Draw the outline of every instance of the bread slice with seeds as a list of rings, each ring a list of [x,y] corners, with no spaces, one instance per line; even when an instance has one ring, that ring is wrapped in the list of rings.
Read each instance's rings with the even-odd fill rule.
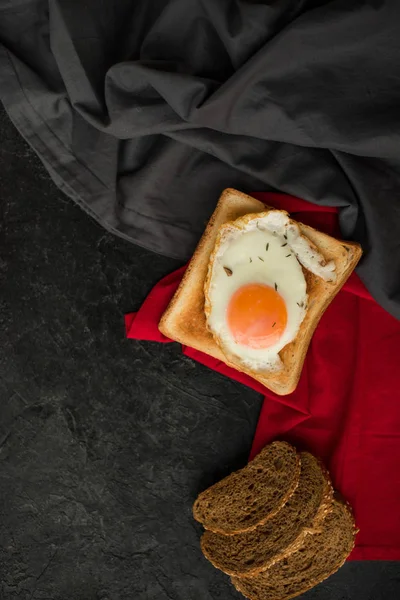
[[[194,504],[193,511],[194,518],[201,523],[207,529],[227,536],[251,530],[274,516],[290,498],[296,489],[299,481],[301,460],[295,449],[285,442],[277,441],[267,446],[245,467],[222,480],[200,494]]]
[[[264,524],[251,531],[228,537],[223,535],[210,532],[205,532],[201,540],[201,548],[207,559],[216,567],[229,575],[240,576],[252,576],[266,570],[275,562],[292,553],[303,544],[305,537],[319,528],[323,520],[332,508],[333,489],[327,471],[322,467],[317,459],[307,452],[300,453],[301,461],[301,470],[299,484],[293,495],[278,513]]]
[[[332,512],[328,515],[322,525],[320,533],[306,536],[304,543],[299,549],[286,558],[272,565],[269,569],[258,575],[250,578],[233,577],[232,581],[237,590],[251,600],[288,600],[305,592],[327,578],[341,567],[352,550],[354,546],[356,531],[352,514],[349,506],[340,501],[334,500]]]

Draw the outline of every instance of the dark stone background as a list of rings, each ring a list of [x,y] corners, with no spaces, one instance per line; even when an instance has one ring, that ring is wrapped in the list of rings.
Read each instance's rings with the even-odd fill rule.
[[[179,265],[174,261],[151,253],[106,233],[57,189],[40,163],[0,109],[0,194],[1,204],[0,257],[0,414],[0,600],[231,600],[242,597],[232,589],[227,578],[202,558],[199,547],[200,529],[191,517],[191,505],[198,491],[246,461],[261,404],[260,395],[183,357],[178,346],[124,340],[123,313],[137,309],[156,280]],[[310,600],[398,600],[400,596],[400,563],[350,563],[328,581],[305,595]]]

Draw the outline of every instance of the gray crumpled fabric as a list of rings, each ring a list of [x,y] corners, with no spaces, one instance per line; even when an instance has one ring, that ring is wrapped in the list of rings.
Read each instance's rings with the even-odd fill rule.
[[[57,185],[108,230],[157,252],[183,259],[189,258],[222,189],[228,186],[246,191],[277,190],[295,195],[313,202],[340,207],[340,221],[343,237],[360,241],[366,254],[357,271],[377,301],[400,319],[400,74],[399,1],[334,1],[156,0],[102,0],[3,0],[0,4],[0,99],[16,127],[39,155]]]

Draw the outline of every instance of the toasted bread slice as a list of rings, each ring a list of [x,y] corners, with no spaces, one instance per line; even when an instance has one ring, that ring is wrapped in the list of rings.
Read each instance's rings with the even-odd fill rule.
[[[208,329],[204,309],[204,285],[208,271],[209,260],[214,248],[219,228],[223,224],[250,213],[257,213],[274,209],[247,195],[232,189],[227,189],[223,193],[200,241],[178,289],[159,323],[159,330],[169,338],[207,354],[238,370],[246,373],[279,395],[285,395],[293,392],[298,383],[308,347],[313,333],[323,313],[353,271],[362,255],[361,247],[356,243],[341,241],[298,222],[302,234],[314,244],[327,261],[334,260],[337,276],[334,283],[328,282],[306,271],[307,291],[309,299],[307,312],[295,339],[278,353],[283,363],[283,368],[280,372],[264,373],[252,371],[229,361],[217,344]]]
[[[244,578],[235,577],[231,580],[237,590],[250,600],[288,600],[307,591],[337,571],[343,564],[354,547],[355,536],[357,532],[352,514],[349,506],[334,499],[332,512],[327,516],[322,525],[321,531],[306,537],[303,546],[286,558],[274,564],[266,571],[256,576]]]
[[[210,532],[205,532],[201,539],[201,547],[204,555],[214,566],[229,575],[243,577],[256,575],[266,570],[277,561],[288,556],[302,546],[306,536],[316,532],[327,515],[332,509],[333,489],[327,471],[322,467],[317,459],[307,452],[302,452],[301,457],[301,472],[298,487],[290,499],[275,516],[252,531],[227,537],[223,535]]]
[[[246,467],[229,475],[200,494],[194,503],[193,510],[194,518],[201,523],[207,529],[228,536],[253,529],[274,516],[291,497],[298,486],[301,460],[294,447],[285,442],[277,441],[266,446]]]

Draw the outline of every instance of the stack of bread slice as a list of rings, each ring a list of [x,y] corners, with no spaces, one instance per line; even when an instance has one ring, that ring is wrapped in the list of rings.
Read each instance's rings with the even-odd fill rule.
[[[262,450],[258,456],[243,469],[232,474],[200,494],[194,505],[193,512],[195,519],[202,523],[206,530],[201,540],[201,548],[206,558],[217,568],[229,575],[234,586],[250,600],[282,600],[292,598],[310,589],[328,577],[341,567],[354,546],[356,530],[351,510],[348,504],[336,497],[327,471],[315,457],[306,452],[298,453],[295,448],[285,442],[273,442]]]

